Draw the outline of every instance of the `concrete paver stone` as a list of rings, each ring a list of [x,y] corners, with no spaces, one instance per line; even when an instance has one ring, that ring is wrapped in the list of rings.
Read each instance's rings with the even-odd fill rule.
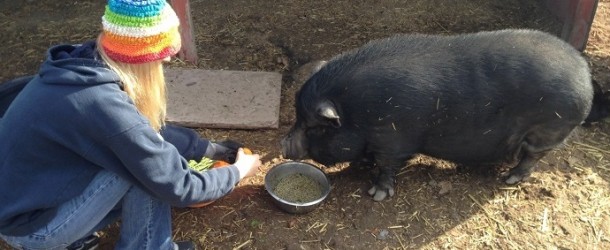
[[[236,71],[214,70],[165,68],[168,95],[167,114],[167,122],[194,128],[220,128],[245,129],[278,128],[279,124],[279,110],[281,91],[281,74],[273,72]]]

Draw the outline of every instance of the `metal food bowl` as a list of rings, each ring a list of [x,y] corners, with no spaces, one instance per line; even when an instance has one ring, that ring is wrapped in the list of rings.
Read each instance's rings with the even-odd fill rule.
[[[296,214],[300,214],[309,212],[315,209],[327,197],[330,192],[330,183],[325,173],[317,167],[311,164],[303,162],[290,161],[279,164],[271,168],[267,173],[265,177],[265,188],[272,197],[276,205],[286,212]],[[274,193],[275,188],[281,179],[292,174],[302,174],[311,178],[320,184],[321,191],[321,196],[318,198],[312,201],[304,203],[295,203],[283,199]]]

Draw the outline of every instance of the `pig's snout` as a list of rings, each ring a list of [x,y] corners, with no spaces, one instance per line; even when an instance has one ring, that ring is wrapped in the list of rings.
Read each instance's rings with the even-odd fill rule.
[[[305,158],[307,155],[306,143],[306,139],[304,138],[303,133],[296,132],[292,132],[282,138],[281,142],[282,154],[285,159],[290,159],[297,160]]]

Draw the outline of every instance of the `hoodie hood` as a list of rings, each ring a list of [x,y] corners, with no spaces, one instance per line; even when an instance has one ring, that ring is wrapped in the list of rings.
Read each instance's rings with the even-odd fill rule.
[[[117,74],[108,67],[100,57],[97,51],[95,41],[90,41],[85,43],[76,45],[60,45],[52,47],[47,51],[47,58],[41,67],[39,74],[41,81],[46,84],[67,85],[94,85],[114,82],[119,84],[120,80]]]

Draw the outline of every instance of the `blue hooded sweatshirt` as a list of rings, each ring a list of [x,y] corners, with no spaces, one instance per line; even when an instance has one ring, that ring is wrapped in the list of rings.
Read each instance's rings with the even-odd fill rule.
[[[146,118],[139,113],[131,100],[122,89],[118,76],[99,59],[93,41],[80,45],[59,45],[48,50],[46,60],[42,65],[38,74],[26,86],[11,104],[0,122],[0,233],[7,235],[26,235],[43,226],[52,219],[58,206],[82,193],[97,173],[104,169],[115,173],[160,199],[174,206],[182,207],[219,198],[231,192],[239,180],[239,172],[235,166],[214,169],[200,173],[189,168],[188,163],[190,159],[200,160],[210,142],[202,139],[192,130],[170,126],[163,128],[160,134],[153,130]]]

